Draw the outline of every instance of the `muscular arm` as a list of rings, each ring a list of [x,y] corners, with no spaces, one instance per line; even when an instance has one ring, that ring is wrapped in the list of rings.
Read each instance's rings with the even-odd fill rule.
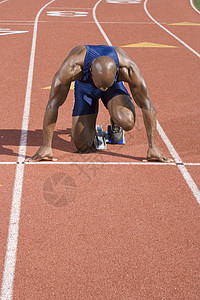
[[[154,108],[150,98],[149,92],[146,85],[145,81],[143,77],[137,69],[133,71],[131,67],[129,71],[130,77],[129,85],[133,98],[138,106],[141,108],[143,116],[144,123],[145,125],[148,142],[150,148],[154,147],[156,144],[156,136],[157,132],[156,127],[156,116]]]
[[[78,46],[71,51],[55,75],[52,82],[50,94],[48,103],[46,109],[43,122],[43,143],[39,149],[36,153],[30,160],[38,161],[44,158],[52,159],[53,157],[52,151],[51,149],[54,130],[57,120],[59,107],[64,103],[67,97],[70,87],[71,82],[77,80],[81,79],[82,75],[82,63],[84,55],[84,50],[83,46]]]
[[[156,125],[156,116],[154,108],[150,98],[149,92],[145,81],[137,65],[122,49],[118,49],[118,53],[120,64],[119,80],[122,80],[128,83],[133,97],[137,105],[141,108],[145,127],[149,146],[147,154],[147,159],[153,159],[168,162],[172,161],[166,157],[157,146],[156,141],[157,130]]]
[[[47,105],[43,123],[43,144],[51,147],[54,129],[57,120],[58,112],[59,107],[64,103],[68,94],[70,87],[71,82],[76,80],[81,79],[82,74],[81,57],[83,47],[79,46],[71,51],[69,55],[63,63],[58,71],[55,75],[52,82],[49,100]]]
[[[56,74],[53,79],[51,87],[50,95],[48,103],[46,109],[43,122],[43,145],[45,145],[49,147],[51,147],[52,143],[53,134],[58,115],[58,110],[59,108],[65,101],[69,91],[71,82],[65,84],[60,81],[59,76],[60,75]]]

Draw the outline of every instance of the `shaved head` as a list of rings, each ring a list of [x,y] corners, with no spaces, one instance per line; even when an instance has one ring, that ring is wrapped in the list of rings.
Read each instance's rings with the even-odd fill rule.
[[[101,56],[99,57],[98,57],[92,62],[91,67],[91,73],[92,79],[94,83],[97,87],[98,88],[102,89],[103,91],[112,86],[114,82],[116,75],[117,71],[117,67],[115,61],[111,58],[107,56]]]

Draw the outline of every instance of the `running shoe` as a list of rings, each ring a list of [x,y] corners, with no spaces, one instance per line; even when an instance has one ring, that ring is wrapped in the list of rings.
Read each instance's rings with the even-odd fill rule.
[[[111,127],[110,136],[113,143],[118,143],[122,140],[123,136],[123,129],[119,126],[118,126],[115,124],[114,123],[112,119],[111,120]]]

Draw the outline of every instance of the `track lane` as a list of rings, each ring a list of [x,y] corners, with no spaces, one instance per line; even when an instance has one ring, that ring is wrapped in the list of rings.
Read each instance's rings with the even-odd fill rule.
[[[198,203],[200,203],[200,193],[199,189],[189,173],[185,166],[180,166],[182,165],[178,166],[178,167],[181,172],[182,175],[185,179],[187,183]],[[158,124],[158,131],[163,140],[170,151],[171,154],[177,163],[183,163],[180,157],[173,146],[163,130],[159,123]],[[146,5],[147,1],[145,1],[144,4],[145,12],[146,12],[148,16],[152,18],[147,9],[146,10]],[[103,30],[101,30],[103,35],[105,35],[105,31]],[[166,29],[161,25],[159,26],[163,28],[161,29]],[[102,3],[100,0],[98,3]],[[155,22],[159,25],[156,21]],[[109,44],[111,45],[110,41]],[[153,19],[152,19],[153,21],[155,20]],[[194,136],[194,133],[193,134]]]
[[[4,269],[2,281],[1,294],[1,299],[7,298],[12,299],[14,277],[16,260],[18,241],[18,235],[20,215],[21,201],[21,197],[23,182],[24,169],[24,165],[20,164],[26,152],[26,142],[28,125],[29,117],[29,104],[31,95],[32,81],[33,70],[35,49],[36,44],[37,26],[37,22],[40,14],[43,8],[45,8],[48,4],[44,5],[39,11],[35,19],[30,60],[28,72],[28,76],[26,90],[24,109],[20,138],[20,145],[18,157],[18,163],[16,167],[14,185],[10,218],[8,233],[7,246],[4,265]]]
[[[25,176],[20,230],[19,251],[16,273],[15,289],[14,298],[35,298],[35,296],[49,298],[65,297],[66,293],[72,297],[83,297],[89,295],[100,298],[108,295],[125,297],[130,300],[133,294],[142,298],[146,297],[185,296],[197,296],[197,271],[195,259],[197,252],[195,244],[198,239],[197,223],[198,219],[197,206],[184,181],[176,171],[169,166],[167,170],[156,167],[145,171],[139,166],[135,168],[131,178],[126,167],[99,168],[87,166],[83,168],[59,166],[59,171],[69,174],[78,181],[78,201],[62,209],[56,209],[44,201],[42,192],[44,180],[48,175],[56,173],[55,166],[41,166],[34,167],[30,165],[25,167]],[[41,72],[40,52],[52,58],[51,63],[54,64],[55,57],[60,57],[60,48],[64,55],[63,39],[57,49],[45,46],[41,36],[41,41],[37,55],[36,62],[39,78],[43,82],[44,78],[52,78],[47,71]],[[36,115],[34,111],[34,107],[46,107],[46,101],[41,105],[40,98],[45,96],[45,91],[40,91],[38,82],[35,76],[33,98],[31,109],[31,130],[28,135],[31,144],[31,132],[35,130],[34,121],[41,128],[40,124],[43,117],[43,111]],[[57,128],[71,126],[69,111],[71,107],[70,101],[62,110],[66,109],[66,121],[62,119]],[[81,37],[82,41],[90,41],[87,28],[81,24]],[[142,149],[146,149],[144,138],[138,130],[139,143],[135,138],[136,148],[142,145]],[[100,192],[112,178],[112,190],[103,190],[103,202],[101,195],[96,193],[97,188]],[[54,36],[49,37],[49,45],[58,40],[59,32],[65,29],[60,27]],[[73,40],[69,45],[69,38],[66,42],[69,49],[78,42]],[[79,156],[81,160],[91,160],[91,155]],[[65,143],[62,152],[58,141],[58,154],[64,155]],[[94,39],[102,41],[95,28]],[[106,121],[107,116],[102,113],[100,117],[100,122]],[[74,26],[68,24],[70,38]],[[163,179],[167,174],[168,185],[163,185]],[[158,183],[159,188],[148,180],[153,177],[154,182]],[[187,211],[187,219],[182,217],[183,211]],[[68,144],[66,148],[73,152],[73,148]],[[133,144],[130,140],[129,156]],[[148,183],[144,191],[144,185],[142,179]],[[187,244],[186,234],[192,244]],[[73,90],[69,99],[73,101]],[[132,189],[127,190],[125,183]],[[123,157],[125,147],[121,149]],[[137,188],[132,182],[138,182]],[[170,247],[163,249],[163,244]],[[130,160],[130,156],[122,159]],[[98,224],[99,228],[95,228],[94,224]],[[57,70],[52,66],[52,72]],[[69,155],[65,154],[64,161]],[[191,221],[190,215],[195,216]],[[189,202],[185,203],[185,196]],[[152,198],[154,194],[153,209]],[[131,190],[134,197],[130,196]],[[30,192],[34,197],[29,197]],[[78,33],[76,38],[80,40]],[[38,172],[39,167],[43,169]],[[191,268],[194,272],[190,273]]]
[[[1,65],[1,83],[0,96],[2,100],[1,103],[1,108],[3,112],[1,116],[0,124],[1,128],[0,133],[1,138],[0,141],[1,147],[0,152],[1,161],[15,161],[18,154],[18,148],[20,137],[21,124],[25,93],[26,88],[25,84],[27,76],[29,60],[28,57],[30,53],[31,39],[32,29],[30,26],[27,33],[9,35],[4,35],[0,36],[1,44],[0,42],[1,59],[0,57]],[[13,26],[0,26],[2,28],[8,28],[12,31],[21,30],[19,31],[27,30],[27,27],[23,26]],[[24,42],[26,42],[26,46],[24,46]]]
[[[0,168],[0,196],[1,194],[0,200],[0,204],[1,208],[0,213],[0,239],[1,243],[0,254],[0,281],[1,283],[3,273],[5,256],[6,252],[7,239],[9,223],[10,211],[12,196],[13,189],[13,185],[15,174],[15,166],[7,166],[1,165]]]
[[[164,127],[170,139],[181,157],[184,153],[184,160],[189,161],[194,159],[191,155],[191,151],[187,151],[188,146],[193,149],[193,145],[198,145],[199,138],[199,122],[195,123],[198,118],[198,112],[196,108],[198,104],[198,66],[195,57],[188,62],[187,56],[191,53],[185,53],[185,49],[160,49],[125,48],[131,56],[136,58],[135,59],[141,67],[144,75],[147,80],[147,84],[150,82],[149,88],[152,99],[158,113],[158,119],[165,120]],[[162,42],[162,44],[173,45],[179,47],[181,46],[172,37],[164,34],[162,30],[156,26],[144,25],[146,30],[142,30],[139,25],[133,25],[136,29],[132,36],[129,26],[125,24],[122,28],[120,25],[120,38],[124,38],[127,36],[132,38],[132,43],[141,41]],[[180,126],[171,126],[170,121],[177,120],[177,111],[180,117],[181,125],[184,129],[185,137],[180,140],[178,133],[180,130]],[[108,35],[111,35],[115,28],[114,24],[109,24],[107,29]],[[188,82],[191,82],[191,72],[193,75],[193,81],[190,85],[190,93],[188,89]],[[192,128],[192,135],[190,134],[191,130],[190,123],[196,124]],[[185,69],[188,69],[188,64],[190,67],[190,72],[185,73]],[[170,126],[173,131],[171,135],[168,129]],[[195,155],[194,162],[197,157],[197,163],[199,160],[199,156]],[[191,101],[187,101],[191,93],[192,97]],[[130,38],[126,44],[131,44]],[[106,24],[102,24],[103,28],[106,28]],[[159,86],[157,80],[158,76],[159,78]],[[185,152],[190,156],[186,157]],[[114,40],[112,44],[117,44]],[[160,57],[159,53],[164,53]],[[166,60],[166,55],[168,55],[168,60]],[[155,80],[152,80],[152,76],[154,76]],[[150,29],[154,27],[154,31]],[[197,148],[195,152],[199,152]],[[162,64],[162,70],[160,67]]]
[[[181,144],[185,154],[188,148],[188,154],[190,154],[195,153],[197,161],[199,161],[199,121],[198,123],[199,116],[198,112],[196,108],[198,104],[199,85],[196,79],[199,76],[194,73],[195,68],[192,63],[195,63],[195,57],[188,61],[185,53],[185,56],[179,64],[180,66],[186,64],[185,68],[182,72],[184,75],[184,80],[187,75],[185,85],[186,83],[187,90],[182,98],[184,97],[188,101],[184,101],[184,108],[186,104],[189,106],[187,110],[188,116],[185,116],[183,120],[184,122],[181,122],[182,120],[176,120],[177,124],[181,123],[178,128],[182,128],[181,133],[182,137]],[[191,41],[191,36],[193,37],[193,41],[199,40],[195,36],[195,32],[199,32],[199,26],[196,26],[196,31],[187,29],[189,28],[195,28],[194,24],[198,25],[200,23],[195,23],[195,19],[196,15],[194,17],[194,11],[190,11],[186,15],[187,8],[186,10],[187,3],[183,8],[178,0],[179,7],[167,16],[174,17],[175,14],[177,21],[180,17],[180,13],[188,18],[190,18],[190,26],[185,25],[183,26],[174,26],[180,28],[179,31],[183,35],[184,33],[184,41]],[[193,48],[190,48],[190,45],[186,44],[187,48],[197,56],[196,66],[199,68],[199,62],[200,54],[194,52]],[[161,14],[163,18],[162,21],[166,19],[167,14],[164,16]],[[155,2],[149,2],[148,3],[155,4]],[[199,50],[199,43],[197,48]],[[185,140],[187,143],[183,144]],[[192,75],[192,82],[191,79],[191,73]],[[184,9],[184,15],[182,13]],[[185,95],[188,95],[187,99]],[[161,8],[164,10],[164,7]],[[184,71],[187,70],[187,72]],[[182,75],[181,78],[182,81]],[[185,134],[185,136],[182,135]]]
[[[167,184],[163,184],[163,179],[166,175],[166,170],[156,166],[150,168],[146,166],[133,166],[131,175],[129,166],[82,166],[82,172],[74,166],[37,166],[38,173],[32,165],[27,165],[25,171],[25,178],[19,242],[18,258],[16,268],[14,299],[42,297],[44,299],[58,299],[66,297],[72,299],[88,298],[103,299],[131,299],[135,298],[142,299],[148,297],[152,299],[170,297],[184,298],[184,294],[189,298],[197,299],[198,291],[198,267],[197,263],[199,231],[197,226],[199,214],[197,210],[198,204],[193,202],[193,198],[184,182],[180,177],[178,170],[167,167],[168,178]],[[58,172],[68,175],[76,180],[77,195],[74,201],[60,208],[45,201],[43,194],[45,180]],[[186,196],[189,202],[184,202]],[[33,197],[27,196],[31,192]],[[45,191],[49,190],[46,185]]]
[[[39,9],[40,9],[44,2],[43,0],[38,0],[32,1],[34,0],[29,1],[27,5],[27,0],[20,0],[20,2],[15,0],[10,0],[0,5],[0,21],[4,20],[7,21],[13,20],[18,21],[34,21],[34,19]]]
[[[183,179],[177,169],[171,166],[161,169],[157,166],[153,167],[145,166],[145,170],[139,166],[134,167],[131,174],[127,166],[100,166],[61,166],[49,165],[27,165],[25,169],[25,175],[21,224],[20,231],[18,259],[16,269],[16,274],[14,298],[26,298],[43,297],[55,299],[67,296],[75,299],[79,297],[84,298],[90,296],[99,299],[110,296],[112,300],[120,298],[132,299],[133,295],[142,299],[146,297],[186,297],[197,299],[198,293],[198,285],[196,260],[198,256],[196,244],[198,240],[198,219],[197,204]],[[52,206],[43,199],[43,186],[45,179],[58,171],[68,174],[75,179],[78,188],[76,201],[62,208]],[[52,51],[50,47],[39,46],[41,52],[37,53],[35,71],[40,70],[39,77],[51,78],[47,71],[41,72],[40,53],[45,54],[45,47],[47,57],[56,57],[60,57],[60,51],[68,53],[72,46],[77,44],[76,38],[85,43],[92,39],[102,42],[102,37],[94,28],[95,35],[91,37],[83,24],[79,23],[81,27],[79,34],[75,35],[73,41],[69,38],[63,41],[61,46]],[[46,106],[46,102],[41,104],[39,98],[46,93],[34,88],[31,110],[30,129],[41,128],[40,123],[44,113],[39,110],[36,118],[34,112],[34,107],[42,105]],[[69,137],[68,144],[57,140],[59,158],[66,160],[72,156],[82,160],[89,161],[95,156],[74,154],[71,146]],[[126,150],[129,157],[123,157],[126,161],[131,159],[133,146],[137,148],[146,150],[145,132],[138,130],[135,135],[140,139],[128,140],[127,147],[122,148],[122,158]],[[70,116],[73,91],[70,96],[60,115],[66,110],[66,119],[59,118],[57,128],[64,128],[72,126]],[[52,45],[52,41],[57,41],[60,32],[67,26],[70,38],[72,25],[66,24],[57,24],[55,34],[45,39],[45,43]],[[111,40],[115,38],[114,31],[109,23],[106,28],[106,32],[111,31]],[[109,118],[100,112],[99,121],[104,122]],[[141,49],[136,52],[138,60],[143,61]],[[156,54],[150,49],[149,60]],[[39,86],[38,82],[35,77],[34,86]],[[27,196],[31,190],[32,200]],[[150,79],[151,74],[147,69],[147,73]],[[143,48],[144,57],[147,52]],[[52,65],[52,73],[56,69]],[[132,35],[127,33],[127,39]],[[26,287],[22,290],[22,283]],[[145,68],[149,64],[145,62]],[[68,152],[64,154],[66,147]],[[165,116],[163,111],[163,120]]]
[[[170,0],[166,2],[161,2],[157,0],[148,0],[147,5],[149,12],[157,21],[162,23],[166,23],[165,27],[169,30],[176,35],[191,47],[199,53],[200,53],[200,46],[198,42],[199,38],[200,28],[200,18],[198,14],[193,10],[191,8],[189,1],[184,2],[180,0],[174,1]],[[172,25],[174,24],[181,24],[179,25]],[[182,23],[186,23],[185,25]],[[188,25],[188,23],[192,25]]]
[[[23,102],[25,95],[25,85],[28,69],[28,59],[30,51],[31,43],[32,28],[28,27],[28,33],[5,35],[0,35],[1,69],[1,87],[0,92],[2,113],[0,123],[0,158],[1,162],[13,162],[17,160],[20,135],[22,114],[23,110]],[[0,165],[0,180],[1,202],[1,230],[0,234],[1,238],[0,265],[0,278],[2,283],[2,278],[5,259],[10,211],[12,199],[13,187],[15,176],[15,165]],[[26,25],[18,26],[18,13],[21,9],[19,3],[10,1],[8,2],[0,2],[0,23],[1,33],[6,32],[5,28],[11,31],[27,31]],[[8,19],[6,18],[16,20],[16,24],[1,24]],[[31,12],[34,13],[34,8]]]

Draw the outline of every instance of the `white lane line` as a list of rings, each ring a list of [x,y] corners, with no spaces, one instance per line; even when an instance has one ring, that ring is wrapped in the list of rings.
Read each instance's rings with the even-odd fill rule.
[[[4,161],[6,162],[0,162],[0,165],[10,165],[8,164],[13,165],[17,164],[17,162],[8,162]]]
[[[88,21],[80,20],[72,21],[71,19],[69,20],[65,20],[65,19],[61,21],[39,21],[39,23],[71,23],[69,24],[76,23],[83,23],[96,24],[96,22],[94,21]],[[155,23],[151,22],[129,22],[113,21],[103,21],[98,23],[103,24],[144,24],[151,25],[155,26]],[[168,24],[163,22],[162,24]],[[21,25],[20,23],[19,25]]]
[[[200,166],[200,163],[184,163],[184,165],[193,166]]]
[[[178,165],[178,167],[192,192],[198,203],[200,204],[200,191],[189,173],[187,169],[184,165]],[[180,163],[183,164],[182,160],[181,159],[173,146],[162,128],[158,121],[157,122],[157,128],[159,133],[165,144],[169,150],[176,163]],[[146,13],[149,17],[152,20],[160,27],[177,40],[182,44],[188,49],[200,58],[200,54],[198,53],[188,45],[175,35],[164,27],[151,16],[147,9],[147,4],[148,0],[145,0],[144,5],[144,9]]]
[[[200,163],[171,163],[153,162],[93,162],[87,161],[83,162],[83,161],[78,162],[74,161],[67,162],[63,161],[60,162],[60,161],[55,162],[51,161],[42,161],[40,162],[24,162],[24,164],[29,165],[47,165],[45,164],[52,165],[50,164],[59,165],[78,165],[76,164],[85,165],[95,164],[108,165],[147,165],[152,166],[150,165],[169,166],[175,166],[181,164],[182,166],[182,164],[186,166],[200,166]],[[19,164],[16,162],[0,162],[0,165],[14,165]]]
[[[38,21],[38,23],[71,23],[69,24],[78,23],[83,23],[96,24],[96,22],[94,21],[90,21],[80,20],[72,21],[71,19],[67,20],[64,19],[60,21],[52,21]],[[154,22],[139,22],[129,21],[125,22],[117,21],[103,21],[98,23],[103,24],[140,24],[138,25],[143,24],[156,26]],[[0,25],[29,25],[33,26],[34,25],[34,21],[24,21],[24,24],[23,21],[19,21],[17,24],[18,21],[5,21],[1,20],[0,23]],[[165,22],[160,23],[166,25],[167,23]],[[25,23],[28,22],[30,23]]]
[[[30,165],[44,165],[48,164],[49,165],[53,164],[56,165],[78,165],[76,164],[85,165],[107,165],[157,165],[170,166],[174,166],[177,164],[175,163],[168,163],[170,164],[159,162],[98,162],[92,162],[88,161],[84,162],[83,161],[77,162],[73,161],[69,162],[62,162],[56,161],[58,162],[50,161],[42,161],[40,162],[26,162],[23,164]],[[18,163],[14,162],[0,162],[0,165],[15,165]]]
[[[14,184],[13,195],[9,226],[7,243],[7,247],[5,259],[4,270],[2,282],[1,295],[1,300],[9,299],[10,300],[12,299],[14,277],[16,261],[17,249],[18,241],[19,223],[20,217],[21,199],[23,182],[24,170],[24,164],[20,163],[16,167],[15,180]],[[37,32],[38,20],[41,13],[49,4],[56,0],[52,0],[42,7],[37,14],[35,19],[33,35],[31,53],[30,59],[28,76],[24,110],[23,116],[21,133],[20,146],[18,158],[18,162],[22,162],[24,159],[26,153],[27,133],[29,118],[30,105],[33,74],[35,53],[36,47]]]
[[[107,3],[114,4],[140,4],[141,0],[106,0]]]
[[[178,163],[178,167],[181,172],[182,175],[186,181],[194,196],[199,204],[200,204],[200,192],[197,186],[191,176],[187,170],[178,154],[165,133],[158,121],[157,122],[157,129],[161,137],[165,143],[167,147],[175,161],[175,163]],[[100,31],[109,45],[112,46],[112,45],[106,34],[99,23],[96,17],[96,9],[98,5],[102,0],[99,0],[94,7],[93,12],[93,16],[96,23]],[[147,10],[146,5],[146,4],[148,0],[145,0],[144,7],[146,12],[151,19],[158,25],[169,33],[171,34],[171,32],[169,31],[164,27],[152,18],[152,17]],[[193,52],[195,51],[191,48],[186,44],[189,49]],[[179,40],[183,43],[179,38],[172,34],[175,38]],[[197,52],[197,56],[199,56],[200,58],[200,56]]]
[[[198,203],[200,204],[200,191],[188,171],[184,165],[178,165],[178,167],[192,192]],[[159,133],[165,144],[169,150],[176,163],[183,163],[181,159],[173,146],[162,128],[158,121],[157,122],[157,128]],[[175,35],[164,27],[151,16],[147,9],[147,4],[148,0],[145,0],[144,5],[144,9],[146,13],[149,17],[152,20],[160,27],[177,40],[182,44],[188,49],[200,58],[200,54],[198,53],[188,45]]]
[[[170,164],[159,162],[39,162],[39,164],[41,164],[45,165],[46,163],[51,164],[51,163],[57,165],[55,164],[62,165],[146,165],[146,166],[150,165],[167,166],[176,166],[176,164],[174,163],[168,163]],[[38,162],[28,162],[25,164],[38,164]]]
[[[0,24],[2,22],[7,23],[5,22],[9,22],[13,23],[11,22],[19,23],[17,22],[22,23],[30,23],[28,22],[33,23],[34,26],[34,21],[28,21],[14,20],[0,20]]]
[[[88,164],[97,164],[108,165],[113,164],[118,165],[116,164],[123,165],[154,165],[171,166],[175,166],[181,164],[182,166],[182,164],[186,166],[200,166],[200,163],[171,163],[153,162],[86,162],[88,161],[84,162],[80,161],[81,162],[62,162],[56,161],[58,162],[48,161],[43,161],[39,162],[24,162],[24,164],[31,165],[38,165],[45,164],[64,165],[83,164],[87,165]],[[15,165],[18,163],[16,162],[0,162],[0,165]]]
[[[8,1],[9,0],[3,0],[5,1],[1,1],[0,4],[1,4]]]
[[[148,0],[145,0],[144,5],[144,9],[146,13],[153,22],[154,22],[165,31],[173,37],[188,49],[192,52],[198,57],[200,58],[200,54],[192,48],[182,40],[170,31],[167,29],[162,25],[158,22],[152,17],[147,9],[147,4]]]
[[[87,10],[91,10],[94,8],[86,8],[88,7],[83,8],[71,7],[52,7],[52,6],[48,9],[76,9],[80,10],[79,9]]]
[[[102,28],[96,17],[96,9],[99,4],[102,0],[99,0],[95,5],[93,9],[93,17],[96,24],[102,34],[108,45],[112,46],[112,44]]]
[[[5,23],[1,22],[3,23],[0,22],[0,25],[7,25],[5,26],[10,25],[24,26],[34,26],[34,22],[33,24],[28,23],[30,24],[26,24],[14,23]],[[27,32],[28,32],[28,31],[27,30]]]
[[[157,129],[161,137],[168,149],[174,159],[177,164],[177,168],[178,167],[192,192],[198,203],[200,204],[200,191],[188,171],[172,144],[165,133],[158,121],[157,122]]]
[[[200,12],[195,6],[193,2],[193,0],[190,0],[190,3],[192,7],[196,12],[200,14]]]

